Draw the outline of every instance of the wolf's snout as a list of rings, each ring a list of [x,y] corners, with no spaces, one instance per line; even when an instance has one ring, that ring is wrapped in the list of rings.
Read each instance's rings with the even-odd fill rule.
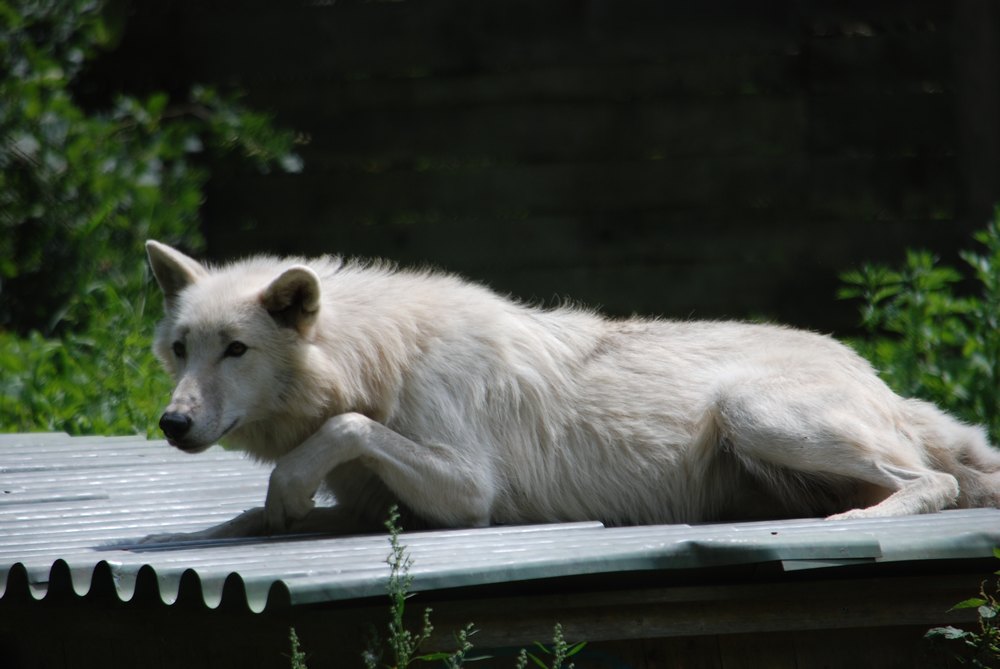
[[[192,420],[189,415],[177,412],[166,412],[162,416],[159,422],[159,426],[167,438],[172,441],[178,441],[184,438],[192,426]]]

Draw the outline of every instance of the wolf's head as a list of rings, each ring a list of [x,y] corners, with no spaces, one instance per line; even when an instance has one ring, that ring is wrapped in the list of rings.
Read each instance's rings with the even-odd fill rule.
[[[302,340],[310,337],[320,309],[320,282],[315,272],[302,264],[281,265],[271,261],[248,262],[214,270],[164,244],[149,240],[146,247],[152,270],[164,296],[165,314],[156,331],[153,350],[176,381],[176,388],[159,424],[171,444],[185,451],[198,453],[239,428],[270,417],[291,380],[287,372]]]

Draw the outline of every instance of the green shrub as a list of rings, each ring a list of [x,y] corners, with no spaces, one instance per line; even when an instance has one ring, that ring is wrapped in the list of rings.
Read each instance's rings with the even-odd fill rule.
[[[951,611],[976,609],[978,614],[978,630],[966,630],[950,626],[932,628],[925,634],[925,638],[937,641],[959,642],[953,652],[955,657],[960,663],[983,669],[1000,666],[1000,579],[995,586],[995,594],[987,592],[985,582],[981,584],[979,596],[967,599],[952,607]],[[995,558],[1000,558],[1000,549],[994,548],[993,553]],[[995,575],[1000,576],[1000,571],[996,571]]]
[[[0,332],[0,426],[9,431],[55,430],[71,433],[125,434],[150,433],[170,391],[169,381],[152,355],[149,338],[154,319],[147,309],[146,290],[136,295],[125,295],[111,282],[97,282],[75,301],[76,308],[91,311],[85,328],[68,330],[58,337],[46,338],[36,330],[23,337],[11,332]]]
[[[901,394],[929,400],[967,421],[986,426],[994,443],[1000,443],[1000,277],[1000,213],[998,209],[996,220],[974,236],[981,246],[980,250],[963,252],[961,256],[968,266],[964,273],[955,268],[941,265],[933,255],[925,251],[910,251],[901,270],[873,264],[842,275],[841,297],[861,300],[861,321],[867,336],[852,343],[860,353],[869,359],[892,388]]]
[[[274,130],[268,117],[245,109],[234,98],[197,86],[186,100],[172,100],[160,92],[143,99],[120,95],[99,110],[83,108],[74,97],[73,88],[89,60],[114,39],[101,2],[90,0],[38,0],[12,3],[0,0],[0,191],[0,387],[0,429],[114,433],[147,432],[168,392],[167,382],[149,351],[149,340],[159,309],[159,295],[152,288],[141,243],[150,237],[196,250],[200,246],[199,211],[208,174],[202,155],[230,152],[266,171],[274,164],[291,172],[300,168],[291,133]]]

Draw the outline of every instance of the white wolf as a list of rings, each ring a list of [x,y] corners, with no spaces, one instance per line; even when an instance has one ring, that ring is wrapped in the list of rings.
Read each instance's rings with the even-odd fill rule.
[[[1000,506],[1000,454],[989,445],[981,429],[960,423],[930,404],[896,396],[858,355],[829,337],[782,327],[728,322],[677,322],[643,319],[611,320],[578,308],[539,309],[521,304],[453,276],[325,257],[311,260],[258,257],[213,269],[167,246],[150,240],[146,251],[165,298],[165,316],[156,333],[154,350],[178,382],[160,424],[171,445],[195,453],[220,440],[274,465],[264,506],[188,538],[204,538],[311,530],[342,533],[378,529],[390,505],[397,502],[418,526],[459,527],[592,519],[615,525],[816,516],[855,518],[925,513],[952,507]],[[338,504],[315,508],[314,496],[324,486]]]

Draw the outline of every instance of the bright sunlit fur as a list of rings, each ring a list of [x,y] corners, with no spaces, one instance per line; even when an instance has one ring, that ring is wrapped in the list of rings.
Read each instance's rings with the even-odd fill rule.
[[[962,424],[930,404],[896,396],[858,355],[829,337],[783,327],[727,322],[679,322],[645,319],[611,320],[580,308],[541,309],[521,304],[451,275],[330,259],[258,257],[213,269],[166,246],[151,242],[147,250],[166,299],[166,314],[156,333],[155,351],[178,382],[168,410],[191,416],[191,432],[176,445],[195,452],[220,440],[276,465],[264,511],[243,525],[210,531],[205,536],[284,530],[312,512],[311,498],[322,482],[359,528],[381,522],[388,505],[397,501],[429,527],[595,519],[614,525],[807,516],[863,517],[932,512],[951,507],[1000,506],[1000,454],[989,446],[981,429]],[[240,358],[222,355],[231,340],[249,347]],[[183,360],[172,352],[175,341],[186,346]],[[351,522],[329,529],[350,532]]]

